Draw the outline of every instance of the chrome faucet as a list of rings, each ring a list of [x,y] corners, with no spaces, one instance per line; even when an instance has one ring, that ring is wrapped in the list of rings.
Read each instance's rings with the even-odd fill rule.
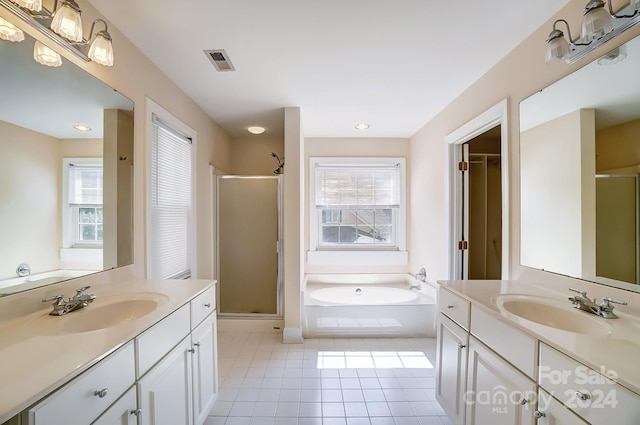
[[[52,305],[53,309],[48,315],[61,316],[73,311],[86,307],[93,302],[96,297],[95,294],[84,294],[82,293],[91,287],[89,286],[78,289],[73,297],[69,297],[67,301],[64,301],[64,295],[56,295],[43,299],[42,302],[46,302],[55,301]]]
[[[627,302],[613,298],[608,297],[604,297],[602,302],[598,305],[595,298],[591,301],[587,296],[587,292],[579,289],[570,288],[568,289],[579,294],[578,296],[569,297],[568,299],[572,302],[574,308],[577,308],[582,310],[599,316],[608,319],[614,319],[619,317],[613,312],[614,307],[611,303],[623,305],[627,305]]]
[[[410,285],[409,289],[415,289],[419,290],[422,289],[422,283],[427,281],[426,280],[426,272],[425,268],[421,268],[415,276],[416,281],[417,282],[411,285]]]

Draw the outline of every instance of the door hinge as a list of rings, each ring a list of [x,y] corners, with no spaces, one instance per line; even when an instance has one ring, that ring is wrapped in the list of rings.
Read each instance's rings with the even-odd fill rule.
[[[460,161],[458,165],[460,171],[467,171],[468,169],[468,162],[462,161]]]
[[[468,248],[468,242],[466,241],[459,241],[458,244],[458,249],[461,250],[467,250]]]

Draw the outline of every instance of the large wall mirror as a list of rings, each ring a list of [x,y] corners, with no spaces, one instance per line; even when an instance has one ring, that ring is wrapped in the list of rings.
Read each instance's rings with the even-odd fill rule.
[[[640,170],[640,83],[637,77],[640,66],[640,37],[631,40],[520,103],[521,199],[521,264],[526,266],[624,289],[640,292],[639,208],[638,181]]]
[[[33,60],[34,39],[25,33],[25,39],[20,42],[0,41],[0,297],[76,277],[131,264],[133,260],[132,221],[133,136],[133,102],[65,59],[60,67],[46,67]]]

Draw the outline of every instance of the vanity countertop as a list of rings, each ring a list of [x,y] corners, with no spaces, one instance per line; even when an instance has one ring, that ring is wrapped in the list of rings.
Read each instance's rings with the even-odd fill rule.
[[[4,422],[33,403],[83,372],[162,319],[192,299],[213,284],[213,280],[155,280],[133,279],[125,282],[90,289],[86,293],[95,293],[97,299],[89,306],[60,317],[47,315],[52,310],[51,303],[42,304],[39,310],[17,318],[0,322],[0,423]],[[156,309],[150,313],[131,321],[126,321],[107,328],[87,332],[63,334],[54,334],[34,331],[29,325],[35,320],[44,320],[59,321],[72,315],[79,320],[82,314],[93,308],[98,308],[110,299],[125,299],[137,297],[141,294],[160,294],[161,301]]]
[[[539,340],[551,346],[593,369],[602,373],[636,393],[640,395],[640,368],[637,363],[640,358],[640,319],[622,313],[623,308],[616,306],[615,312],[619,315],[620,319],[605,319],[589,313],[577,311],[602,321],[604,325],[612,327],[609,335],[595,335],[571,332],[554,328],[521,318],[500,308],[497,301],[500,296],[509,295],[521,295],[548,298],[554,300],[566,301],[567,308],[572,308],[568,297],[577,294],[554,291],[539,286],[517,281],[485,280],[454,280],[437,282],[443,287],[455,293],[469,301],[475,306],[494,316],[506,321]]]

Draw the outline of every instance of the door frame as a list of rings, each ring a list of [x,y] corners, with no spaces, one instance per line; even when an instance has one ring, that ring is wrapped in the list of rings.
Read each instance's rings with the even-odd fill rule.
[[[509,231],[510,227],[509,190],[509,152],[508,129],[508,100],[504,99],[495,105],[446,136],[445,140],[448,146],[448,162],[449,176],[448,180],[449,236],[448,256],[449,270],[449,279],[461,279],[459,273],[463,264],[461,252],[457,247],[457,243],[461,238],[463,230],[460,218],[463,213],[463,178],[458,169],[458,164],[462,159],[462,145],[474,138],[499,125],[501,126],[501,155],[504,159],[501,163],[502,209],[502,256],[501,279],[510,279],[510,242]]]

